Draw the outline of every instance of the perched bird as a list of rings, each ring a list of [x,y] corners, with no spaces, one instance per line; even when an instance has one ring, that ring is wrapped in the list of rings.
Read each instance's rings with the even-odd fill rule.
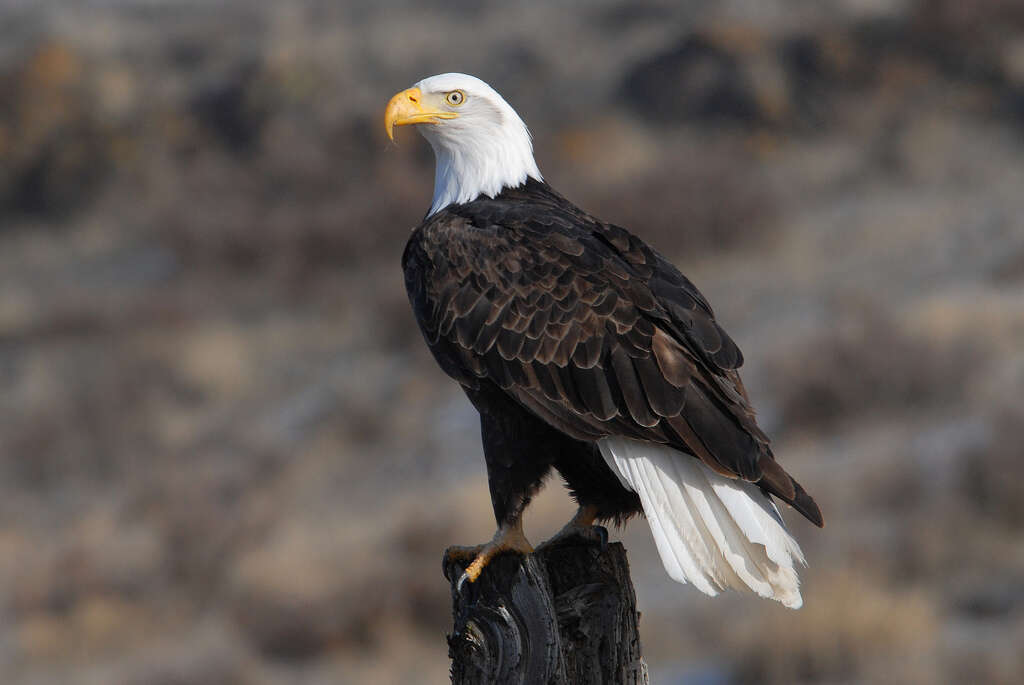
[[[707,299],[668,260],[624,228],[602,221],[573,205],[545,183],[535,161],[529,130],[511,106],[485,82],[466,74],[449,73],[427,78],[391,98],[385,113],[386,132],[393,141],[395,126],[416,125],[435,151],[436,165],[433,201],[422,223],[413,230],[401,260],[410,302],[428,346],[444,372],[459,382],[479,414],[491,497],[498,528],[492,541],[476,547],[448,549],[448,555],[470,562],[459,582],[476,580],[491,558],[502,551],[533,552],[521,529],[524,509],[552,467],[561,474],[580,508],[558,537],[578,534],[592,537],[596,521],[622,522],[641,511],[646,517],[667,573],[713,596],[725,588],[747,589],[796,609],[802,603],[795,563],[804,561],[799,545],[787,531],[771,495],[787,503],[820,527],[824,523],[817,504],[775,460],[767,437],[758,426],[738,371],[744,358],[715,318]]]

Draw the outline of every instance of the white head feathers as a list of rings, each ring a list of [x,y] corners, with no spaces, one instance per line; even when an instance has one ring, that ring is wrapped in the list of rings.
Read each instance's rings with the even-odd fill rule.
[[[476,77],[459,73],[447,73],[423,79],[414,86],[422,92],[425,102],[429,98],[459,116],[417,127],[432,146],[436,159],[434,196],[428,216],[451,204],[468,202],[482,195],[493,197],[506,187],[519,187],[530,177],[540,181],[542,177],[534,159],[530,134],[525,124],[512,107],[490,86]],[[461,103],[453,104],[460,96],[448,97],[452,92],[461,92]]]

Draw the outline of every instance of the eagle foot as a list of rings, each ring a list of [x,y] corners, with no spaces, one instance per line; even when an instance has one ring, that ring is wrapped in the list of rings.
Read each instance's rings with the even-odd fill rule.
[[[586,526],[567,526],[550,538],[539,545],[538,550],[564,545],[577,544],[581,541],[598,543],[602,551],[607,548],[609,537],[607,529],[600,525],[590,525]]]
[[[558,533],[539,545],[538,549],[542,549],[567,544],[577,543],[581,540],[589,542],[598,542],[602,551],[608,546],[608,531],[604,526],[594,525],[597,514],[597,507],[589,506],[581,506],[574,516]]]
[[[475,582],[492,559],[499,554],[507,552],[516,552],[524,555],[533,553],[534,550],[523,534],[521,521],[510,524],[505,524],[500,527],[491,541],[483,545],[471,546],[451,546],[446,549],[443,562],[446,577],[451,579],[450,569],[465,566],[456,586],[456,591],[461,592],[465,582]]]

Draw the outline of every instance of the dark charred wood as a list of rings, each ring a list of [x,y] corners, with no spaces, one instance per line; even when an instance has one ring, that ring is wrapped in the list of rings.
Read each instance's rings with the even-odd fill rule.
[[[465,583],[460,594],[456,586],[463,569],[458,563],[446,564],[445,575],[452,584],[454,628],[448,639],[453,685],[518,684],[572,685],[579,683],[640,685],[649,682],[640,644],[635,599],[625,550],[620,543],[606,544],[574,538],[541,548],[532,555],[505,554],[494,559],[475,583]]]

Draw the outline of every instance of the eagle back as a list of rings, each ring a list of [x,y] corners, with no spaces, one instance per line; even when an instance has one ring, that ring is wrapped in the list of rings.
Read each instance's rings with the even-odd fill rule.
[[[486,378],[546,421],[579,439],[594,439],[613,434],[671,444],[691,452],[722,473],[752,479],[762,476],[758,460],[769,453],[767,439],[757,426],[736,370],[743,360],[737,346],[717,324],[705,298],[670,263],[625,229],[593,219],[540,182],[531,181],[521,188],[447,208],[429,217],[413,232],[403,258],[407,290],[420,328],[443,371],[470,388]]]

